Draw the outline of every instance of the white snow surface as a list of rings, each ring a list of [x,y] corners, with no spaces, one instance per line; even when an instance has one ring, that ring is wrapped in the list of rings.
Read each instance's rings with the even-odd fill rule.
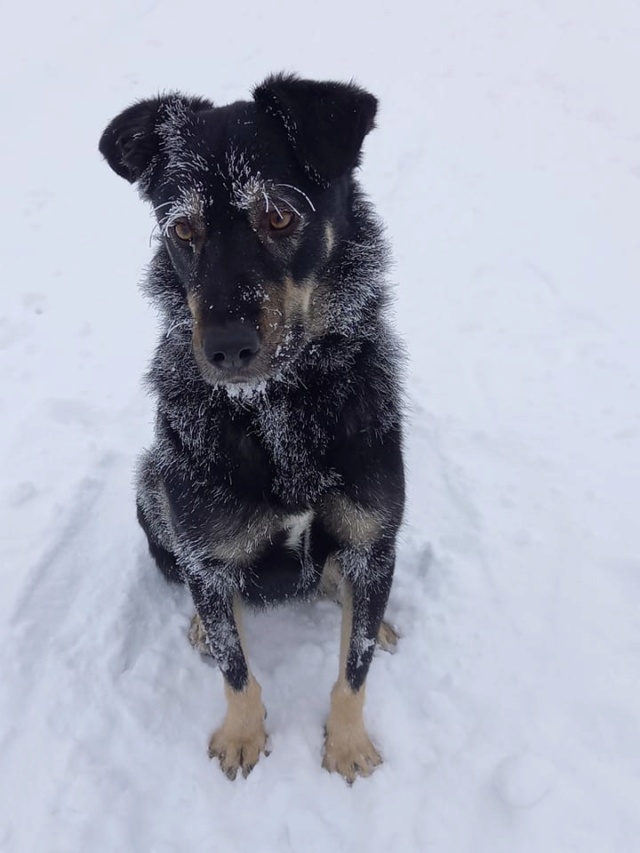
[[[185,851],[429,851],[433,853],[637,853],[640,834],[640,352],[640,53],[640,7],[636,0],[555,0],[282,4],[116,0],[101,4],[62,0],[7,7],[2,30],[2,187],[0,579],[0,850],[10,853],[181,853]],[[168,588],[152,565],[135,520],[131,472],[135,457],[152,435],[152,408],[139,383],[157,336],[154,314],[135,287],[150,256],[151,217],[132,189],[101,162],[96,142],[109,120],[132,101],[164,89],[182,89],[223,103],[247,97],[251,85],[281,68],[314,78],[355,79],[382,99],[377,129],[367,140],[361,179],[386,220],[396,255],[397,321],[409,349],[408,508],[388,615],[403,635],[396,655],[376,653],[370,673],[365,718],[386,763],[371,777],[349,786],[320,768],[324,721],[337,665],[339,613],[331,603],[300,605],[247,617],[251,659],[264,693],[272,750],[247,779],[230,783],[206,756],[206,745],[224,710],[221,676],[191,649],[186,638],[192,608],[183,588]]]

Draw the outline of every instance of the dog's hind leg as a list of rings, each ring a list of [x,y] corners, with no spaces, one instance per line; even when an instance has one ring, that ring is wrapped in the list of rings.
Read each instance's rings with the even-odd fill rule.
[[[394,548],[387,543],[380,542],[368,549],[350,548],[341,553],[341,563],[351,569],[346,574],[343,590],[343,606],[339,676],[332,690],[330,711],[327,719],[323,766],[331,772],[339,772],[350,784],[359,776],[368,776],[383,761],[367,734],[363,718],[363,709],[365,697],[365,682],[390,591],[394,562]]]
[[[140,525],[146,534],[148,543],[149,551],[156,564],[166,579],[171,582],[178,583],[183,582],[178,564],[174,555],[156,540],[149,524],[141,508],[140,504],[137,504],[137,518]]]
[[[261,688],[250,670],[247,662],[246,643],[242,622],[242,606],[239,594],[221,590],[214,569],[212,573],[189,574],[188,582],[200,622],[206,648],[218,664],[223,675],[227,708],[224,721],[211,737],[209,745],[209,756],[218,759],[223,772],[231,779],[236,778],[238,771],[247,776],[259,759],[261,753],[266,752],[267,735],[264,724],[266,713],[261,698]],[[226,569],[221,567],[220,572],[225,573]]]
[[[183,582],[183,576],[173,551],[173,541],[171,516],[165,489],[156,469],[155,456],[151,451],[141,457],[138,467],[137,486],[137,519],[147,538],[150,553],[165,578],[171,582]]]
[[[376,636],[376,646],[382,650],[391,653],[395,653],[399,640],[400,636],[392,625],[388,622],[383,620]]]
[[[207,656],[213,656],[207,640],[203,624],[197,611],[191,621],[188,635],[189,641],[193,647],[201,654]]]
[[[344,583],[338,562],[335,558],[330,557],[326,562],[318,589],[318,597],[328,599],[335,602],[344,607],[343,596],[343,589]],[[376,646],[384,651],[391,653],[395,653],[400,636],[394,627],[384,619],[380,625],[376,637]],[[207,653],[197,642],[192,639],[190,634],[192,645],[202,652]],[[192,630],[195,630],[192,622]]]

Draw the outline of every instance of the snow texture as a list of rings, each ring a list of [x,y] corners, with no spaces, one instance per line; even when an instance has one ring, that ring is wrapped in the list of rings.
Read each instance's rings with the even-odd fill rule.
[[[0,553],[0,851],[11,853],[246,851],[430,851],[434,853],[636,853],[640,834],[640,707],[639,342],[640,105],[638,99],[640,8],[635,0],[454,3],[296,6],[190,4],[189,12],[164,0],[119,0],[99,5],[62,0],[54,5],[13,5],[3,31],[3,206],[0,338],[2,467]],[[352,787],[321,769],[322,729],[337,668],[340,615],[330,602],[296,605],[246,618],[251,662],[263,690],[272,751],[245,780],[230,783],[206,756],[207,739],[225,712],[220,673],[207,665],[186,641],[192,610],[185,589],[169,587],[151,565],[135,519],[132,470],[140,449],[151,442],[154,415],[139,383],[156,341],[156,317],[134,285],[148,261],[151,218],[126,181],[118,181],[95,151],[103,127],[128,103],[163,90],[191,91],[225,103],[248,97],[251,87],[280,66],[313,78],[354,79],[380,97],[379,128],[366,139],[361,179],[387,224],[394,246],[398,328],[407,343],[410,415],[406,441],[409,500],[388,616],[402,634],[395,656],[376,653],[368,681],[365,719],[385,764]],[[185,330],[175,305],[162,322],[178,358]]]

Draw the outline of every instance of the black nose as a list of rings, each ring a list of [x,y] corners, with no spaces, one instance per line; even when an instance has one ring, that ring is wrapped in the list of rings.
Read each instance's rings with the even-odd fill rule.
[[[255,327],[248,323],[237,321],[221,326],[211,326],[206,329],[203,338],[203,347],[206,358],[213,366],[221,370],[236,370],[247,367],[260,350],[260,340],[259,335]]]

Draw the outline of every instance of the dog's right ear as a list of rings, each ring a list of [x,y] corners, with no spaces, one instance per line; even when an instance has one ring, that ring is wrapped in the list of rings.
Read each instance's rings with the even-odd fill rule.
[[[186,96],[179,93],[170,94],[138,102],[125,110],[110,123],[102,135],[99,145],[99,150],[113,170],[131,183],[138,181],[160,150],[161,139],[160,128],[167,120],[171,111],[181,110],[184,115],[214,106],[206,99]]]
[[[254,89],[254,98],[259,108],[276,118],[281,125],[299,161],[312,179],[324,185],[359,165],[361,147],[365,137],[373,127],[377,108],[377,99],[371,94],[355,85],[328,81],[303,80],[289,74],[275,74]]]

